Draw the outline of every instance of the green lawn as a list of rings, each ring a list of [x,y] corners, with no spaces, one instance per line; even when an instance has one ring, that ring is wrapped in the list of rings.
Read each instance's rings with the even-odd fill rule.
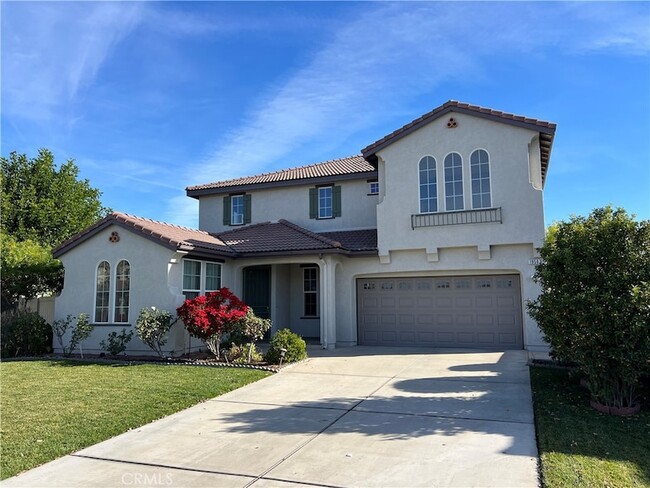
[[[54,459],[109,438],[126,431],[267,376],[266,372],[247,369],[152,365],[112,365],[65,361],[27,361],[23,362],[4,362],[0,364],[0,442],[1,446],[0,480]]]
[[[581,387],[571,378],[566,370],[532,367],[531,372],[538,442],[544,486],[548,488],[575,487],[650,487],[650,403],[646,394],[640,415],[630,417],[615,417],[593,411],[588,405],[589,395],[586,389]]]

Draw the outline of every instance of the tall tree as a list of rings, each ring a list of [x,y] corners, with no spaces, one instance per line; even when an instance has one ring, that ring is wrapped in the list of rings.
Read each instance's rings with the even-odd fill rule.
[[[61,262],[53,258],[49,249],[29,240],[20,242],[16,241],[12,236],[0,231],[0,266],[2,271],[0,277],[0,296],[1,306],[3,310],[16,307],[21,296],[27,300],[45,294],[58,292],[63,284],[63,268]]]
[[[101,193],[98,189],[91,187],[88,179],[78,180],[79,169],[73,160],[68,160],[57,169],[53,155],[48,149],[40,149],[37,157],[28,159],[26,155],[11,151],[10,158],[0,157],[2,193],[1,197],[2,217],[2,230],[18,241],[32,240],[47,248],[53,247],[105,216],[110,210],[103,207],[100,200]]]

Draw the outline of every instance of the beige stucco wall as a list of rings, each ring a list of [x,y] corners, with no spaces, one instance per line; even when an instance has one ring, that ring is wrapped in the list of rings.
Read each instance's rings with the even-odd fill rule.
[[[251,224],[284,219],[313,231],[326,231],[371,228],[376,227],[376,214],[375,210],[378,199],[377,195],[368,195],[369,185],[365,179],[336,182],[335,184],[342,187],[341,201],[342,205],[341,217],[330,219],[309,219],[309,190],[314,185],[303,185],[295,187],[284,187],[246,192],[252,195]],[[238,226],[223,226],[223,194],[200,196],[199,205],[199,228],[209,232],[221,232],[238,228]]]
[[[384,175],[385,195],[377,209],[379,255],[388,255],[390,251],[410,249],[428,249],[433,253],[439,248],[471,246],[487,247],[495,244],[530,243],[538,248],[543,241],[544,229],[542,192],[539,188],[539,168],[538,145],[529,145],[536,136],[536,132],[463,114],[451,113],[436,120],[378,152],[380,163],[379,174]],[[444,212],[444,157],[451,152],[457,152],[462,156],[465,210],[471,209],[471,189],[470,154],[477,149],[487,150],[490,159],[492,207],[502,207],[502,223],[469,224],[411,229],[411,215],[419,213],[418,163],[426,154],[435,157],[437,163],[438,209]],[[452,115],[457,121],[457,127],[449,130],[446,125]]]
[[[139,340],[135,332],[135,321],[139,312],[143,308],[153,306],[175,313],[175,308],[181,304],[183,299],[180,289],[182,274],[180,259],[176,259],[177,264],[170,263],[176,256],[174,251],[159,245],[118,226],[111,225],[71,250],[61,257],[65,270],[64,288],[60,296],[56,298],[55,315],[58,320],[64,318],[69,314],[87,313],[92,324],[94,317],[94,302],[96,271],[98,264],[102,261],[109,261],[111,268],[111,309],[114,304],[115,269],[119,261],[125,259],[129,261],[131,270],[129,324],[96,325],[92,337],[82,343],[84,352],[95,353],[101,352],[99,344],[112,331],[120,332],[123,328],[134,331],[134,335],[129,345],[129,352],[149,353],[150,349]],[[183,347],[183,332],[181,324],[176,324],[173,328],[166,348],[170,350]],[[114,230],[118,232],[120,238],[119,242],[113,243],[109,242],[109,237]]]

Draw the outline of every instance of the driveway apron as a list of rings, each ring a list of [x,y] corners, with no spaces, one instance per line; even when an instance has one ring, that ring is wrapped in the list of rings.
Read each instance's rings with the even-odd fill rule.
[[[491,352],[450,350],[357,347],[332,351],[313,350],[309,360],[287,368],[273,376],[54,461],[2,482],[2,487],[104,487],[127,486],[230,487],[464,487],[469,486],[538,487],[537,453],[526,351]]]

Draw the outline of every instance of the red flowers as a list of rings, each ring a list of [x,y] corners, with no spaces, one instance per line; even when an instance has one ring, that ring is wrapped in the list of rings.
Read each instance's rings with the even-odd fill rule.
[[[191,300],[186,300],[183,305],[177,308],[177,313],[184,323],[186,328],[190,334],[205,341],[208,348],[219,358],[219,344],[222,334],[226,333],[238,322],[245,317],[248,306],[228,289],[224,287],[215,292],[208,293],[204,296],[199,296]]]

